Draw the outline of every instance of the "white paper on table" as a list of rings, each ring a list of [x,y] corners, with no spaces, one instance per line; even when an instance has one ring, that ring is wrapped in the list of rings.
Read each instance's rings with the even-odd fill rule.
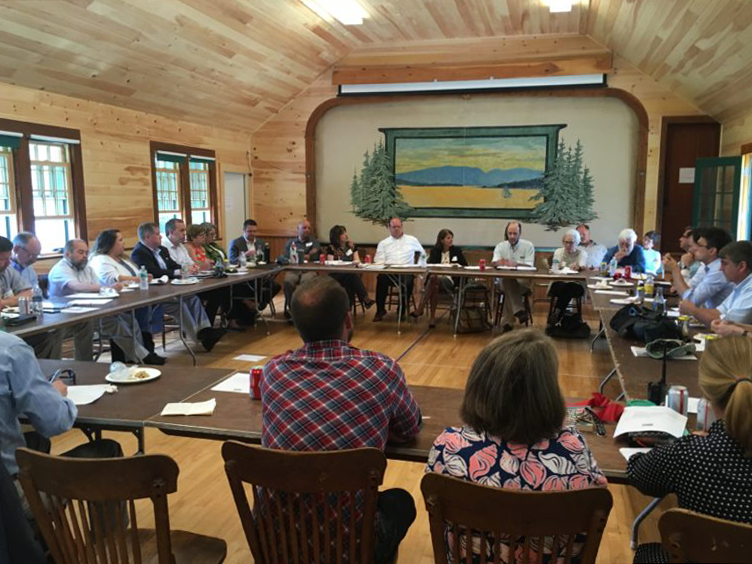
[[[604,290],[596,290],[595,293],[598,294],[610,295],[629,296],[629,292],[616,290],[608,290],[602,289]]]
[[[392,264],[388,266],[391,268],[401,268],[405,269],[410,268],[421,268],[421,265],[409,264]]]
[[[663,432],[678,438],[682,436],[686,426],[687,417],[667,407],[661,406],[631,406],[625,408],[614,432],[614,439],[626,433]]]
[[[78,298],[83,299],[93,299],[100,300],[111,299],[117,294],[115,293],[105,294],[95,293],[81,292],[72,294],[65,296],[68,298],[74,299]]]
[[[620,454],[628,461],[634,454],[641,453],[646,453],[651,451],[651,448],[629,448],[625,447],[619,449]]]
[[[688,397],[687,408],[688,413],[696,414],[698,410],[698,405],[700,398]],[[668,395],[666,395],[664,399],[664,404],[668,406]]]
[[[522,264],[524,265],[518,265],[514,268],[518,270],[525,271],[536,271],[538,267]]]
[[[327,261],[329,260],[325,261],[325,265],[334,266],[338,266],[353,265],[352,261],[337,260]]]
[[[591,279],[601,281],[612,281],[613,279],[612,277],[606,276],[592,276]]]
[[[101,397],[107,392],[112,393],[118,390],[116,387],[110,384],[101,384],[97,385],[83,385],[67,386],[67,397],[76,405],[87,405],[93,403]]]
[[[698,342],[695,343],[695,348],[696,352],[704,352],[706,347],[706,339],[703,339]]]
[[[503,265],[499,265],[495,267],[495,268],[499,270],[516,270],[516,267],[512,266]]]
[[[621,299],[617,298],[618,299],[610,299],[610,303],[617,305],[630,305],[635,303],[635,300],[632,298],[625,298]]]
[[[645,347],[630,346],[635,357],[649,357]],[[685,355],[680,357],[669,357],[668,360],[697,360],[697,357],[693,353],[689,353]],[[656,360],[661,360],[660,358]]]
[[[233,360],[245,361],[250,362],[257,362],[262,360],[267,357],[262,355],[245,354],[241,354],[233,358]]]
[[[250,376],[248,372],[243,373],[239,372],[232,375],[215,386],[210,390],[221,392],[228,392],[243,393],[249,396],[250,392]]]
[[[112,297],[108,299],[96,299],[98,300],[80,299],[74,300],[67,303],[71,306],[98,306],[103,305],[112,301]]]
[[[64,308],[63,313],[69,314],[74,313],[87,313],[97,311],[96,307],[73,306]]]
[[[367,264],[363,267],[367,270],[382,270],[386,268],[386,265],[382,264]]]
[[[469,270],[480,270],[480,266],[465,266],[464,269]]]
[[[160,414],[162,416],[185,415],[185,416],[202,415],[212,415],[216,407],[216,399],[213,399],[202,402],[196,402],[192,403],[188,402],[174,403],[167,403]]]
[[[562,267],[564,268],[556,269],[557,270],[551,269],[551,273],[556,274],[562,274],[566,275],[571,274],[576,274],[579,272],[578,271],[571,269],[567,267]]]

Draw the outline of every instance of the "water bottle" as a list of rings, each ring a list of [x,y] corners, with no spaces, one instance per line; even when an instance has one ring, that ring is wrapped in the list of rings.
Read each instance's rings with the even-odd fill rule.
[[[293,241],[290,246],[290,264],[298,264],[299,260],[299,259],[296,246],[295,241]]]
[[[611,278],[614,276],[616,272],[618,267],[618,263],[615,257],[613,257],[610,262],[609,265],[608,270],[608,274]]]
[[[659,286],[655,291],[655,295],[653,303],[653,309],[658,312],[661,313],[665,312],[666,301],[663,292],[663,288]]]
[[[245,269],[247,265],[247,258],[245,252],[241,252],[239,255],[239,265],[241,269]]]
[[[256,265],[257,260],[256,255],[256,249],[255,244],[249,248],[249,254],[247,258],[247,262],[250,266],[255,267]]]
[[[31,313],[40,316],[43,314],[43,293],[41,289],[38,284],[35,284],[33,288],[32,295]]]
[[[607,263],[605,262],[601,262],[600,267],[600,276],[603,277],[607,276],[608,274],[609,267]]]
[[[646,297],[651,297],[654,295],[655,289],[654,277],[649,275],[646,280],[645,285],[645,289],[644,287]]]
[[[148,290],[149,286],[148,274],[146,268],[142,265],[139,271],[139,286],[140,290]]]
[[[262,259],[263,261],[269,263],[270,249],[269,243],[264,243],[264,247]]]

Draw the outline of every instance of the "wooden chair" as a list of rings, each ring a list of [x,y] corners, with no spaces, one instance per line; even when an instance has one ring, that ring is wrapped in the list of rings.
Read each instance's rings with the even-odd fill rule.
[[[373,555],[373,537],[377,495],[386,466],[385,456],[380,450],[371,448],[324,452],[293,452],[274,450],[227,441],[222,448],[226,472],[251,552],[256,564],[306,564],[310,562],[371,564]],[[254,503],[251,512],[244,483],[251,484]]]
[[[497,327],[500,323],[502,316],[505,297],[505,292],[498,284],[494,284],[494,303],[496,304],[496,308],[494,322],[494,326]],[[527,321],[525,322],[525,326],[534,325],[532,306],[531,308],[531,299],[532,291],[525,291],[522,296],[523,298],[524,310],[527,316]]]
[[[473,555],[465,553],[465,546],[477,547],[476,559],[481,562],[509,562],[508,554],[518,555],[511,562],[541,562],[536,547],[545,546],[565,562],[570,562],[575,547],[581,546],[579,562],[583,564],[594,564],[612,503],[611,493],[604,488],[549,492],[525,492],[485,486],[440,474],[428,473],[422,478],[421,487],[429,517],[435,564],[447,564],[451,553],[451,561],[456,564],[473,562]],[[577,534],[586,534],[583,541],[574,542]],[[447,546],[446,535],[451,545]]]
[[[177,490],[178,466],[174,460],[165,455],[150,455],[113,459],[80,459],[51,456],[22,448],[17,450],[18,478],[54,561],[58,564],[95,564],[139,562],[153,562],[161,564],[188,563],[220,563],[224,561],[227,549],[225,542],[221,539],[170,529],[167,496]],[[138,529],[135,504],[137,499],[150,499],[154,509],[155,529]]]
[[[684,509],[675,508],[667,511],[660,517],[659,524],[663,548],[669,555],[670,562],[675,563],[695,562],[714,563],[749,563],[752,556],[752,525],[725,520],[692,512]]]

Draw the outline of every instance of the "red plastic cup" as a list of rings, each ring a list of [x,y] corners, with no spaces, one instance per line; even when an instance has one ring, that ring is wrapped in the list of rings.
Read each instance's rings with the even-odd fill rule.
[[[486,260],[484,259],[480,259],[479,261],[479,265],[480,271],[485,271],[486,269]]]
[[[251,399],[261,400],[260,384],[263,373],[263,367],[253,367],[250,371],[250,395]]]
[[[369,254],[365,254],[364,258],[364,262],[367,264],[371,264],[372,260],[371,256]]]
[[[628,265],[624,267],[624,278],[627,279],[631,279],[632,277],[632,270],[631,266]]]
[[[326,261],[326,255],[323,251],[319,256],[319,261],[321,265],[324,265]]]

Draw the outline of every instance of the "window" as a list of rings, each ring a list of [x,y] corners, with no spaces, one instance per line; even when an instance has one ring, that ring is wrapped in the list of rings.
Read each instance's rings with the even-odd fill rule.
[[[36,234],[42,245],[42,252],[46,254],[60,251],[67,241],[73,238],[87,238],[82,164],[79,132],[75,130],[0,119],[0,235],[11,238],[20,231],[29,231]]]
[[[181,218],[189,224],[217,221],[216,194],[216,169],[213,151],[168,144],[152,142],[151,147],[152,152],[155,220],[160,225],[160,230],[164,232],[166,222],[173,218]]]

